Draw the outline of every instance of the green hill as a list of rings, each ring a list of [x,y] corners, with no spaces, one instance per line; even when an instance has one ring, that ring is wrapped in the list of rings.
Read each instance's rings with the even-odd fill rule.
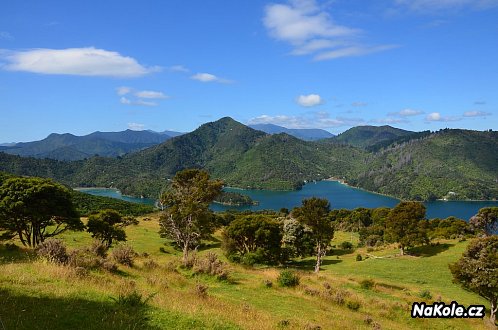
[[[354,127],[334,137],[326,140],[330,142],[341,143],[367,149],[380,143],[391,143],[401,137],[404,137],[413,134],[414,132],[403,130],[386,125],[384,126],[360,126]]]

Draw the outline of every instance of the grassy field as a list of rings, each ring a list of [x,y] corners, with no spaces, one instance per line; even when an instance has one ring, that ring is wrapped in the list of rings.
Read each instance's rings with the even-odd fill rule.
[[[488,329],[486,321],[462,319],[410,319],[411,302],[441,300],[448,303],[455,300],[461,304],[489,304],[478,296],[465,291],[453,283],[447,265],[460,257],[468,242],[442,241],[437,245],[415,250],[416,256],[393,257],[398,251],[391,247],[368,252],[362,248],[352,252],[334,249],[332,255],[326,257],[321,272],[317,275],[312,273],[314,262],[312,258],[295,261],[292,266],[302,278],[297,288],[280,288],[276,281],[280,269],[272,267],[248,268],[232,264],[227,265],[230,272],[229,280],[221,281],[206,275],[193,275],[191,271],[177,267],[179,253],[158,235],[157,216],[149,216],[152,221],[141,221],[139,225],[127,227],[128,241],[139,254],[133,267],[119,266],[119,273],[95,271],[82,275],[74,268],[46,263],[38,259],[28,250],[12,250],[0,244],[0,329],[319,329],[411,329]],[[92,241],[89,234],[81,232],[61,235],[70,249],[89,245]],[[120,303],[119,297],[135,291],[150,299],[146,306],[132,306]],[[208,252],[217,253],[222,261],[228,262],[220,251],[219,233],[197,255],[201,257]],[[346,240],[355,242],[359,239],[349,233],[337,232],[332,245],[337,245]],[[375,281],[371,289],[362,288],[361,282],[367,279]],[[207,297],[198,293],[197,285],[207,286]],[[159,267],[146,267],[153,259]],[[364,261],[356,261],[357,254],[361,254]],[[272,287],[266,287],[264,281],[272,281]],[[419,297],[425,291],[424,298]]]

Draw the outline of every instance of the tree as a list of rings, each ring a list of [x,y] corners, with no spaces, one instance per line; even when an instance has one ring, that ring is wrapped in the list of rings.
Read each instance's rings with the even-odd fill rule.
[[[165,209],[160,220],[160,232],[161,236],[174,240],[183,252],[183,261],[186,262],[190,251],[196,249],[200,243],[200,240],[210,234],[214,231],[214,221],[212,221],[212,213],[209,209],[209,204],[221,193],[223,184],[220,180],[210,180],[209,175],[206,171],[195,169],[188,169],[176,173],[172,181],[171,187],[161,197],[161,202]]]
[[[227,226],[223,232],[223,248],[228,256],[233,260],[235,256],[250,259],[249,264],[258,263],[264,263],[273,264],[282,261],[281,244],[283,234],[281,223],[269,216],[263,215],[246,215],[238,218],[233,221]]]
[[[314,242],[313,235],[309,227],[305,226],[295,218],[289,217],[291,218],[286,218],[283,222],[283,236],[282,241],[283,245],[291,256],[295,256],[304,257],[309,256],[314,254]]]
[[[425,218],[426,208],[421,202],[400,202],[397,206],[390,211],[386,221],[385,237],[387,241],[399,243],[400,251],[401,255],[404,255],[405,248],[414,246],[419,244],[423,244],[428,242],[427,232]]]
[[[326,249],[333,237],[334,233],[334,229],[329,216],[330,209],[330,205],[327,200],[314,197],[307,199],[303,199],[301,207],[294,208],[291,215],[311,230],[315,245],[316,259],[315,272],[319,272],[322,259],[326,252]]]
[[[456,263],[448,265],[451,271],[455,282],[460,283],[463,287],[476,293],[488,300],[491,305],[490,312],[490,319],[493,325],[496,321],[496,315],[498,308],[498,235],[494,235],[483,238],[474,240],[469,245],[461,258]]]
[[[16,177],[5,180],[0,187],[0,226],[5,232],[4,237],[10,238],[18,236],[24,246],[35,247],[44,241],[46,238],[55,236],[67,230],[83,230],[84,226],[79,217],[73,205],[71,192],[66,188],[61,185],[56,183],[51,180],[31,177]]]
[[[92,237],[99,240],[108,248],[112,245],[113,241],[126,241],[126,234],[123,228],[127,225],[124,219],[119,212],[111,209],[106,209],[90,215],[88,219],[87,227],[87,231],[92,234]]]
[[[498,231],[498,207],[486,207],[480,209],[476,215],[470,218],[469,222],[474,229],[483,232],[485,236],[489,236]]]

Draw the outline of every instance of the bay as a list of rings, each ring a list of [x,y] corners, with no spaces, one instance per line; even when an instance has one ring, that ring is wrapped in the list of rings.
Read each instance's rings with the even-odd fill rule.
[[[293,191],[242,190],[228,187],[224,189],[227,191],[238,192],[249,196],[260,204],[256,205],[235,207],[216,204],[211,204],[211,209],[215,211],[222,211],[231,209],[236,210],[261,210],[266,209],[279,210],[282,208],[292,209],[294,207],[299,206],[304,198],[316,197],[325,198],[329,200],[333,209],[352,209],[360,207],[371,208],[384,207],[393,207],[399,203],[398,199],[378,194],[347,186],[336,181],[321,181],[319,182],[306,184],[301,190]],[[498,207],[498,201],[434,201],[425,203],[427,210],[427,218],[446,218],[450,216],[454,216],[461,219],[468,220],[471,216],[475,215],[480,208],[492,206]],[[136,198],[122,195],[120,192],[114,189],[108,189],[92,188],[81,191],[95,195],[117,198],[132,202],[143,203],[153,205],[155,201],[151,199]]]

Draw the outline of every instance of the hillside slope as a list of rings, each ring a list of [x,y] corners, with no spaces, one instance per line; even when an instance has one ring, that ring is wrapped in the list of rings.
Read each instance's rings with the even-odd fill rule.
[[[414,132],[403,130],[386,125],[384,126],[360,126],[354,127],[334,137],[327,140],[331,142],[348,144],[353,146],[367,149],[380,143],[393,142],[397,139],[414,133]]]

